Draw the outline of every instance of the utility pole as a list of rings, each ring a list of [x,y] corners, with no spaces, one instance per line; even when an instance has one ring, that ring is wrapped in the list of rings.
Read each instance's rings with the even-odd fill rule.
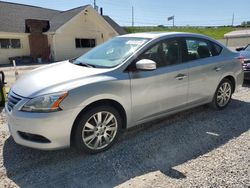
[[[98,6],[96,4],[96,0],[94,0],[94,8],[97,12],[98,10]]]
[[[175,26],[175,16],[173,16],[173,29]]]
[[[232,19],[232,28],[234,25],[234,14],[233,12]]]
[[[134,27],[134,7],[132,5],[132,27]]]

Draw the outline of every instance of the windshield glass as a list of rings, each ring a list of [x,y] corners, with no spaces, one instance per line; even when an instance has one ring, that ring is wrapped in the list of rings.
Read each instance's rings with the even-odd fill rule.
[[[85,65],[92,67],[102,67],[107,68],[114,67],[120,64],[136,51],[139,48],[149,40],[149,39],[142,38],[128,37],[116,37],[112,39],[91,50],[85,54],[81,56],[74,61],[73,62],[74,64]]]

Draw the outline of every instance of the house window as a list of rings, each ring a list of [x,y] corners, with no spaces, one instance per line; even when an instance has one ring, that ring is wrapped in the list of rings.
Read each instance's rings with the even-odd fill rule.
[[[10,48],[10,40],[8,39],[0,39],[0,48],[7,48],[5,49]]]
[[[21,48],[21,46],[20,39],[11,39],[11,48]]]
[[[75,44],[76,48],[91,48],[95,47],[96,43],[95,39],[84,39],[76,38],[75,40]]]
[[[15,48],[21,48],[21,44],[20,39],[1,39],[0,37],[0,48],[4,49]]]

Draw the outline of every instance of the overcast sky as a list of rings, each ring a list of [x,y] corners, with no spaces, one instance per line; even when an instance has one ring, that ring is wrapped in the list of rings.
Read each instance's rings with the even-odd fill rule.
[[[132,6],[134,6],[135,21],[135,25],[164,25],[168,26],[172,25],[172,21],[167,21],[167,17],[175,15],[175,22],[177,26],[193,25],[197,26],[199,25],[203,26],[222,25],[231,25],[233,13],[235,14],[234,25],[239,24],[243,21],[250,20],[250,0],[185,0],[112,0],[96,0],[98,6],[104,8],[104,14],[108,15],[121,25],[131,25],[132,10]],[[88,4],[93,4],[94,0],[8,0],[8,2],[12,2],[37,6],[60,10],[66,10]]]

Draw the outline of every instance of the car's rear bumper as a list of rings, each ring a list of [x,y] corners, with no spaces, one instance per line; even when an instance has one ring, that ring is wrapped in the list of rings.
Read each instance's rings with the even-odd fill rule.
[[[241,70],[236,76],[236,81],[235,90],[238,90],[242,85],[244,81],[244,72]]]
[[[244,80],[250,80],[250,70],[245,70],[244,73]]]

